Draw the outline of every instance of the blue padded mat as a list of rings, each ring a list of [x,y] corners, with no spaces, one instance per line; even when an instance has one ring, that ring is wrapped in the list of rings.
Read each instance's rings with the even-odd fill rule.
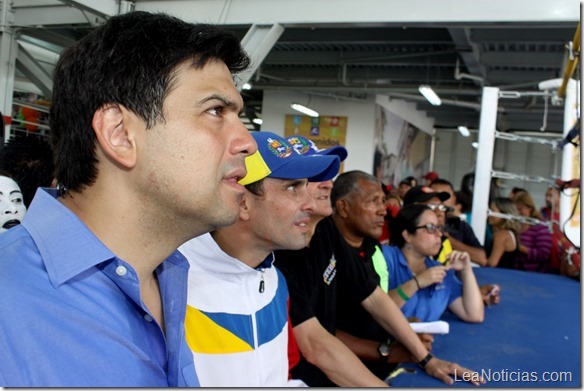
[[[450,333],[446,335],[436,335],[432,352],[441,359],[452,361],[490,377],[487,387],[581,387],[581,290],[579,282],[563,276],[494,268],[474,268],[479,285],[495,283],[501,286],[501,303],[485,309],[485,321],[481,324],[471,324],[460,321],[448,311],[442,318],[450,324]],[[427,375],[415,365],[408,365],[403,367],[416,369],[416,374],[406,373],[398,375],[390,384],[395,387],[443,387],[448,385]],[[464,381],[461,374],[456,380],[454,386],[463,387],[475,387],[470,383]]]

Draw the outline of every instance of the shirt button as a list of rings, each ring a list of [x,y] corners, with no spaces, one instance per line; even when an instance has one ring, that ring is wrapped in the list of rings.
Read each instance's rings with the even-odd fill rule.
[[[144,319],[148,322],[152,322],[153,320],[153,319],[149,314],[145,314],[144,317]]]
[[[120,275],[118,276],[123,276],[127,273],[127,269],[123,266],[118,266],[116,269],[116,274]]]

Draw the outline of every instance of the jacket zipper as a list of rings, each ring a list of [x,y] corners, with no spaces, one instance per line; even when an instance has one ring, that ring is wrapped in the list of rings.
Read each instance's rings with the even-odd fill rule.
[[[259,293],[263,293],[265,288],[264,277],[264,270],[266,269],[261,269],[260,272],[261,279],[259,285]]]

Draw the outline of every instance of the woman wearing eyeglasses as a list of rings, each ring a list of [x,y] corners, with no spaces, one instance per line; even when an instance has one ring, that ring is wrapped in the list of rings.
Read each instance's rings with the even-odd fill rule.
[[[453,251],[448,256],[447,262],[443,265],[431,257],[439,251],[441,244],[441,238],[444,227],[438,225],[437,217],[429,206],[421,204],[412,204],[401,209],[396,218],[392,227],[391,235],[393,246],[382,246],[389,273],[389,295],[401,309],[406,317],[415,317],[423,321],[434,321],[439,319],[447,308],[464,321],[480,323],[484,318],[484,306],[482,296],[472,269],[469,255],[465,252]]]

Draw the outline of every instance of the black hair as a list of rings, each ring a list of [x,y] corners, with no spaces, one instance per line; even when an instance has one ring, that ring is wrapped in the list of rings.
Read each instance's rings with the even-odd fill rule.
[[[418,185],[418,182],[416,178],[412,176],[409,176],[403,179],[409,183],[411,187],[414,187]]]
[[[440,185],[438,184],[449,186],[454,194],[454,188],[451,182],[445,179],[441,178],[437,178],[436,180],[432,181],[430,187],[435,184]]]
[[[516,196],[520,193],[524,192],[527,193],[527,190],[523,188],[517,187],[513,187],[509,193],[513,195],[510,198],[513,200],[515,196]]]
[[[412,234],[413,234],[417,231],[416,227],[419,226],[421,215],[427,210],[431,211],[430,207],[424,204],[412,204],[402,207],[393,221],[392,219],[390,226],[390,232],[391,244],[401,248],[406,244],[402,234],[404,230]]]
[[[471,197],[471,200],[473,194],[474,188],[474,184],[475,174],[473,173],[466,173],[461,180],[461,186],[460,190]]]
[[[460,204],[461,206],[461,211],[462,213],[466,213],[471,212],[471,202],[467,194],[461,191],[457,191],[455,192],[456,200],[456,204]]]
[[[8,174],[19,186],[22,192],[24,204],[28,208],[38,187],[47,187],[51,186],[54,176],[54,168],[52,151],[48,142],[35,136],[17,136],[10,139],[0,151],[0,169]]]
[[[263,183],[265,178],[262,179],[246,185],[244,186],[248,191],[257,196],[260,197],[264,195]]]
[[[112,17],[103,25],[94,30],[63,52],[54,72],[52,103],[50,112],[51,142],[55,156],[55,173],[60,186],[67,190],[80,191],[85,187],[93,184],[97,176],[95,145],[96,136],[92,128],[92,119],[96,110],[107,104],[122,105],[144,120],[148,129],[164,120],[163,104],[167,95],[175,86],[177,68],[185,63],[198,70],[211,61],[223,62],[233,75],[249,67],[250,60],[235,35],[208,24],[191,24],[166,14],[137,11]]]
[[[382,189],[384,193],[384,194],[387,198],[390,194],[389,185],[384,185],[386,184],[381,183]]]
[[[363,180],[376,183],[380,183],[378,179],[374,176],[365,172],[357,170],[353,170],[341,174],[335,179],[331,193],[331,203],[334,210],[337,200],[351,195],[359,191],[358,181]]]

